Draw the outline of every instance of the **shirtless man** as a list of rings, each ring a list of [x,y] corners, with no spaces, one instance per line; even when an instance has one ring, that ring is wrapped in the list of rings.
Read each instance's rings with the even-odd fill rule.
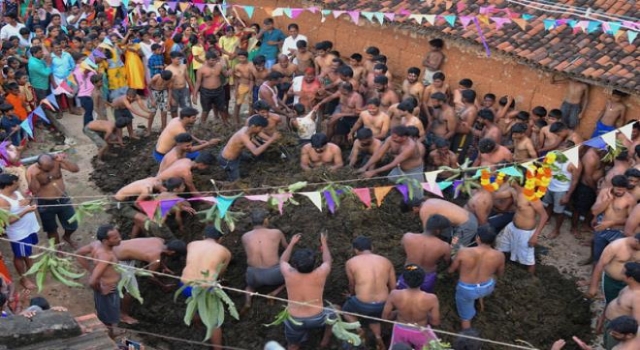
[[[333,143],[330,143],[327,137],[324,133],[316,133],[311,138],[311,142],[302,146],[301,153],[300,166],[305,171],[310,171],[314,169],[326,166],[333,172],[343,167],[344,164],[340,147]]]
[[[157,177],[162,180],[166,180],[175,177],[182,178],[186,187],[193,196],[201,195],[194,184],[192,171],[197,169],[200,170],[204,170],[215,163],[215,157],[212,153],[204,152],[197,156],[194,161],[188,158],[180,159],[176,161],[167,168],[158,173]]]
[[[271,70],[266,69],[266,60],[263,54],[255,57],[252,61],[252,68],[251,72],[253,77],[253,81],[254,83],[252,92],[252,99],[250,103],[250,107],[249,114],[252,115],[254,111],[252,105],[254,102],[259,100],[259,89],[266,80],[267,77]]]
[[[458,86],[460,87],[453,90],[452,101],[457,115],[465,108],[465,104],[463,100],[463,96],[462,96],[465,91],[471,91],[476,92],[472,90],[473,84],[473,80],[466,78],[459,80]],[[477,108],[478,106],[476,102],[476,96],[473,100],[473,105]]]
[[[594,267],[587,296],[591,298],[595,297],[598,291],[601,286],[605,299],[606,306],[617,297],[619,293],[626,285],[624,271],[624,264],[628,262],[640,262],[640,233],[633,236],[619,239],[608,245],[604,250],[599,261]],[[602,285],[599,284],[602,276]]]
[[[389,116],[385,113],[380,111],[380,99],[374,98],[367,101],[364,111],[361,112],[359,118],[351,129],[348,135],[348,139],[351,143],[355,134],[360,128],[365,127],[371,130],[375,139],[383,140],[388,136],[390,120]]]
[[[402,88],[403,95],[402,99],[409,97],[413,97],[418,101],[422,101],[422,94],[425,88],[423,84],[419,81],[420,73],[420,69],[416,67],[410,67],[407,72],[407,78],[403,81]]]
[[[385,140],[381,147],[374,154],[365,165],[357,170],[365,178],[370,178],[384,172],[390,171],[387,176],[390,180],[395,182],[397,179],[403,177],[415,179],[418,183],[423,181],[424,177],[423,173],[424,169],[424,165],[419,146],[417,141],[413,140],[409,135],[408,127],[400,125],[392,129],[391,136]],[[375,168],[376,165],[387,153],[394,157],[391,162],[381,167]],[[422,188],[414,184],[414,198],[422,198],[423,192]]]
[[[292,81],[298,71],[297,65],[290,62],[288,56],[282,54],[278,56],[278,60],[276,64],[272,66],[271,70],[280,73],[283,77],[280,82],[278,86],[278,97],[284,100],[284,96],[291,86],[292,85]],[[286,105],[288,101],[284,101]]]
[[[460,111],[456,113],[459,122],[456,124],[455,135],[452,140],[452,151],[458,155],[458,162],[463,163],[467,156],[467,151],[473,140],[473,136],[471,132],[477,116],[477,108],[475,104],[476,96],[475,91],[469,89],[461,92],[461,104]]]
[[[511,195],[516,206],[515,214],[511,223],[499,234],[496,245],[497,249],[505,253],[510,253],[510,257],[511,261],[517,262],[528,267],[528,271],[533,275],[535,272],[535,248],[539,236],[548,220],[548,215],[541,201],[531,201],[523,194],[523,188],[519,184],[514,182],[510,191],[503,193],[506,195]]]
[[[604,345],[605,349],[610,350],[614,348],[618,341],[611,336],[610,332],[610,326],[611,320],[615,319],[621,316],[632,316],[636,321],[640,320],[640,263],[636,262],[628,262],[624,264],[623,273],[624,281],[627,285],[620,292],[617,298],[608,304],[605,310],[605,323]]]
[[[516,162],[522,162],[536,158],[537,158],[537,153],[533,144],[530,138],[526,136],[527,125],[523,123],[515,123],[511,128],[511,134],[513,142],[513,160]]]
[[[28,167],[26,176],[27,176],[29,189],[33,195],[37,200],[38,211],[44,232],[46,232],[49,239],[54,238],[56,243],[60,243],[60,239],[57,232],[58,228],[56,221],[57,218],[64,230],[63,240],[75,249],[75,245],[71,239],[71,235],[78,229],[78,222],[68,222],[75,215],[75,211],[71,203],[71,199],[66,195],[66,186],[62,176],[62,169],[72,173],[76,173],[80,170],[78,165],[67,159],[66,154],[60,153],[53,156],[48,154],[43,154],[38,157],[36,163]]]
[[[353,168],[358,168],[367,163],[370,157],[381,147],[382,143],[379,139],[373,137],[373,133],[370,129],[363,127],[356,132],[355,140],[349,157],[349,166]]]
[[[231,253],[227,248],[220,244],[220,239],[224,235],[212,226],[207,226],[204,230],[204,236],[202,240],[196,240],[191,242],[187,245],[186,264],[182,272],[181,281],[181,285],[188,284],[182,291],[183,296],[186,298],[192,297],[193,288],[211,288],[208,286],[193,285],[194,281],[205,281],[211,283],[218,281],[225,271],[232,257]],[[223,342],[221,324],[217,324],[211,335],[211,344],[215,347],[221,347]]]
[[[382,318],[388,320],[394,320],[398,322],[393,326],[391,348],[396,344],[402,343],[410,345],[414,349],[423,349],[432,340],[438,339],[429,326],[439,327],[440,323],[440,313],[437,295],[424,292],[420,288],[425,278],[425,273],[423,269],[417,265],[411,264],[404,267],[401,278],[405,281],[408,289],[398,290],[391,291],[388,297],[383,310]],[[415,324],[417,327],[401,325],[399,324]]]
[[[299,40],[296,44],[297,49],[294,60],[298,67],[298,73],[304,73],[309,68],[314,69],[315,74],[315,68],[314,55],[308,49],[308,45],[307,41]]]
[[[423,122],[414,114],[415,104],[409,100],[405,100],[397,105],[398,114],[400,117],[400,124],[406,127],[414,127],[418,129],[418,141],[421,143],[424,139],[426,135]]]
[[[478,115],[479,121],[483,126],[481,130],[478,130],[475,128],[472,129],[474,136],[480,139],[484,138],[488,138],[494,140],[498,144],[502,144],[502,133],[500,129],[494,122],[495,115],[489,110],[486,109],[478,111]]]
[[[599,193],[595,203],[592,208],[592,215],[597,218],[602,213],[602,220],[594,226],[595,233],[593,244],[593,261],[598,262],[603,251],[607,245],[617,239],[625,237],[623,232],[626,221],[629,215],[636,204],[635,198],[627,191],[628,183],[627,178],[623,175],[615,175],[611,182],[612,187],[602,188]]]
[[[274,134],[283,123],[283,117],[277,114],[270,112],[270,107],[268,103],[263,100],[254,102],[253,107],[254,111],[259,115],[263,117],[268,120],[268,124],[252,141],[259,147],[263,142]]]
[[[135,181],[130,184],[123,187],[117,191],[113,198],[116,202],[115,208],[119,210],[120,215],[133,221],[133,227],[130,236],[135,239],[143,229],[146,221],[149,221],[149,229],[154,236],[165,236],[169,237],[173,234],[159,234],[153,233],[155,229],[160,229],[161,226],[150,220],[141,207],[137,203],[144,200],[148,200],[154,193],[160,193],[166,190],[161,179],[154,177],[147,178]],[[164,232],[171,233],[164,224],[163,227]]]
[[[443,138],[436,136],[433,142],[434,149],[428,153],[428,157],[427,170],[432,171],[438,170],[440,167],[445,166],[455,169],[459,167],[457,162],[457,158],[453,152],[449,148],[449,144],[447,140]],[[438,173],[439,177],[446,178],[453,174],[450,172],[445,171]]]
[[[455,297],[457,310],[461,320],[461,328],[466,329],[471,328],[471,321],[476,314],[475,305],[475,300],[480,299],[481,311],[483,305],[482,300],[485,296],[489,295],[494,291],[496,284],[496,277],[503,276],[505,269],[505,255],[492,247],[496,239],[496,235],[491,226],[486,225],[478,228],[476,240],[478,246],[471,248],[464,248],[459,251],[447,272],[452,273],[459,270],[460,278],[456,288],[456,293]]]
[[[220,139],[214,139],[203,144],[196,146],[193,145],[193,138],[191,134],[187,133],[180,133],[174,137],[175,145],[163,158],[159,166],[158,172],[162,172],[169,167],[176,161],[185,158],[194,158],[192,153],[196,153],[196,158],[199,154],[199,150],[200,150],[210,145],[214,145],[219,143]]]
[[[386,258],[373,252],[371,239],[359,235],[353,241],[352,245],[355,256],[348,260],[345,264],[346,273],[349,283],[349,296],[343,306],[341,311],[373,317],[380,318],[389,293],[395,288],[396,280],[393,264]],[[372,321],[367,323],[375,337],[378,350],[386,349],[381,336],[381,327],[379,322]],[[355,322],[358,318],[345,314],[344,318],[350,322]],[[358,332],[363,336],[365,331]]]
[[[323,293],[325,284],[331,269],[331,253],[327,241],[327,233],[323,232],[320,237],[322,257],[322,264],[315,269],[315,251],[308,248],[299,249],[292,253],[294,247],[300,241],[302,234],[297,234],[293,236],[288,246],[280,257],[280,269],[284,278],[289,302],[288,307],[291,318],[304,324],[300,326],[294,324],[288,320],[284,321],[285,329],[285,337],[287,341],[287,350],[298,350],[308,335],[309,330],[320,328],[324,328],[324,334],[320,344],[320,348],[329,346],[331,328],[325,325],[325,319],[334,315],[324,307]]]
[[[421,109],[424,115],[428,114],[429,107],[433,107],[431,99],[433,94],[438,93],[443,93],[446,99],[443,102],[447,103],[447,106],[451,98],[451,91],[448,83],[445,83],[445,76],[442,72],[438,72],[433,75],[433,81],[431,85],[426,86],[423,92],[422,96],[422,100],[420,100]]]
[[[447,140],[451,140],[456,132],[458,121],[454,109],[447,102],[447,96],[443,93],[437,92],[430,95],[431,107],[433,109],[433,113],[429,112],[428,116],[431,130],[429,131]],[[443,134],[438,134],[434,129],[432,125],[434,120],[439,120],[444,126]]]
[[[442,65],[444,62],[445,56],[442,52],[444,45],[444,41],[441,39],[433,39],[429,41],[430,51],[426,55],[422,63],[425,68],[423,79],[423,84],[426,86],[432,85],[434,79],[435,79],[434,75],[441,70]]]
[[[194,108],[190,107],[185,107],[180,112],[180,117],[170,120],[166,128],[161,132],[153,152],[153,156],[157,163],[161,163],[166,154],[170,152],[176,145],[176,138],[178,135],[188,133],[187,128],[191,128],[196,123],[198,111]],[[220,139],[216,138],[206,141],[201,140],[190,135],[192,139],[195,139],[200,145],[192,146],[186,155],[187,158],[194,159],[200,154],[199,150],[219,143]]]
[[[374,77],[373,86],[375,92],[372,97],[376,97],[380,99],[380,106],[383,112],[386,112],[391,105],[400,102],[400,99],[397,93],[389,87],[389,80],[385,75]]]
[[[316,56],[314,60],[316,71],[316,75],[324,76],[331,69],[331,65],[333,61],[333,59],[337,57],[327,51],[330,49],[330,45],[327,41],[324,41],[316,43],[315,48],[316,52]]]
[[[202,125],[206,124],[209,113],[213,108],[214,115],[220,114],[223,124],[228,127],[228,108],[222,79],[227,78],[231,76],[231,72],[227,66],[225,60],[220,58],[215,51],[208,51],[205,56],[205,63],[197,70],[195,87],[192,94],[192,102],[196,105],[198,93],[200,93],[200,104],[202,108],[201,119]],[[241,124],[237,119],[236,124]]]
[[[116,287],[121,277],[112,264],[118,264],[118,259],[112,249],[121,243],[121,237],[119,231],[112,225],[106,224],[98,227],[96,237],[100,243],[93,251],[92,258],[98,260],[94,267],[89,279],[89,286],[93,289],[96,312],[99,320],[107,326],[110,338],[115,338],[115,329],[120,321],[120,298]]]
[[[251,96],[254,84],[254,77],[252,73],[252,67],[248,60],[248,52],[240,50],[237,54],[237,62],[233,68],[232,73],[236,83],[235,96],[234,120],[239,121],[239,114],[242,106],[246,103],[251,104]]]
[[[550,125],[549,131],[554,134],[559,138],[560,142],[559,146],[567,141],[571,141],[574,145],[578,145],[582,143],[583,139],[577,131],[569,129],[563,122],[557,122]]]
[[[195,90],[191,80],[189,77],[187,66],[183,63],[184,55],[182,52],[170,52],[171,63],[164,69],[172,72],[172,83],[170,88],[172,95],[170,98],[171,103],[169,107],[171,112],[172,118],[178,117],[178,107],[182,108],[191,107],[191,102],[189,98],[189,92]]]
[[[452,251],[455,253],[462,246],[466,247],[474,243],[476,233],[478,226],[477,219],[474,214],[451,202],[441,199],[432,198],[425,200],[411,200],[400,208],[406,211],[410,210],[419,215],[423,227],[426,227],[427,219],[435,214],[439,214],[447,218],[451,223],[453,230],[449,232],[444,232],[440,235],[446,242],[452,245]]]
[[[484,166],[493,168],[496,165],[505,162],[509,163],[512,162],[513,158],[511,151],[506,147],[496,143],[493,139],[489,138],[482,138],[478,143],[478,149],[479,153],[478,158],[474,161],[473,166]]]
[[[272,71],[267,76],[265,81],[260,85],[258,93],[258,99],[267,103],[272,111],[279,114],[284,115],[288,115],[292,112],[279,97],[278,87],[283,76],[280,72]]]
[[[82,132],[93,141],[98,148],[97,157],[98,161],[102,161],[104,156],[109,149],[109,144],[116,144],[124,147],[121,136],[118,130],[126,125],[130,122],[125,118],[120,118],[114,122],[107,120],[94,120],[86,124]],[[102,132],[104,136],[97,134]]]
[[[269,125],[267,119],[259,115],[254,115],[248,119],[247,126],[244,126],[233,135],[227,142],[224,148],[217,157],[218,162],[225,171],[229,181],[237,181],[240,177],[240,173],[239,169],[242,152],[245,148],[251,152],[255,156],[262,154],[266,149],[280,137],[280,133],[276,132],[260,146],[256,146],[252,141],[253,138],[261,133],[263,129]]]
[[[633,155],[632,162],[636,168],[640,169],[640,148],[636,148],[636,147],[640,146],[640,123],[635,121],[629,122],[633,124],[631,132],[631,138],[627,138],[623,133],[619,133],[617,139],[622,142],[623,146]],[[634,152],[638,149],[638,152]]]
[[[564,83],[568,83],[568,90],[561,106],[562,116],[562,122],[570,128],[570,129],[575,130],[583,117],[589,101],[589,85],[566,77],[558,79],[558,77],[554,74],[551,78],[551,84]]]
[[[242,242],[247,258],[246,285],[246,301],[243,310],[244,313],[251,308],[252,295],[257,289],[265,286],[277,288],[267,295],[275,296],[281,292],[284,288],[284,278],[280,270],[279,259],[279,247],[286,249],[288,245],[287,241],[281,230],[268,228],[268,212],[262,209],[254,209],[251,213],[251,220],[254,228],[242,235]]]
[[[614,159],[613,165],[606,173],[606,174],[600,183],[598,184],[600,189],[611,187],[613,177],[620,175],[624,175],[631,165],[628,158],[628,154],[627,150],[622,150]]]
[[[331,140],[335,134],[342,135],[347,135],[359,117],[359,115],[363,108],[363,100],[361,95],[353,90],[353,86],[349,83],[341,83],[337,92],[326,97],[313,107],[313,111],[318,111],[323,104],[335,99],[339,99],[339,103],[327,124],[327,137]]]
[[[357,53],[355,53],[350,56],[349,63],[349,65],[353,71],[353,78],[359,82],[362,83],[362,82],[366,77],[366,68],[363,66],[362,61],[363,58],[361,54]]]
[[[336,71],[339,77],[342,82],[347,82],[351,83],[354,88],[354,90],[359,91],[360,91],[361,87],[360,86],[360,80],[356,79],[354,76],[354,72],[352,68],[348,65],[343,65],[339,67],[338,67]]]
[[[575,190],[571,199],[573,203],[572,222],[572,234],[578,238],[580,230],[580,224],[579,217],[584,216],[584,221],[588,226],[592,219],[591,208],[595,202],[597,197],[597,189],[599,181],[604,175],[604,169],[601,159],[604,155],[602,151],[595,148],[588,148],[580,160],[581,162],[583,171],[580,177],[580,181]],[[586,228],[591,232],[590,227]],[[585,263],[590,264],[590,260]]]
[[[149,88],[151,91],[151,96],[147,101],[147,107],[151,110],[152,114],[151,118],[149,118],[147,126],[147,136],[150,135],[157,110],[160,110],[161,126],[161,132],[165,128],[167,121],[167,112],[172,104],[172,83],[173,73],[168,70],[163,70],[162,72],[151,77],[149,84]]]
[[[547,125],[541,128],[539,135],[539,145],[538,154],[543,157],[548,151],[554,150],[560,145],[561,141],[560,137],[550,131],[550,126],[555,123],[562,119],[562,112],[558,109],[552,109],[549,113],[547,117]]]
[[[600,113],[600,117],[596,124],[594,131],[590,138],[595,138],[620,127],[627,122],[625,115],[626,113],[626,107],[622,100],[628,96],[626,93],[613,89],[611,96],[607,101],[602,112]]]
[[[493,208],[493,198],[492,193],[482,188],[479,188],[474,190],[472,195],[467,202],[464,207],[464,208],[475,216],[478,222],[478,226],[482,226],[488,224],[489,217]]]
[[[129,88],[126,93],[126,94],[115,99],[111,104],[114,111],[114,116],[116,120],[120,119],[124,119],[128,121],[126,125],[129,136],[132,139],[139,139],[139,137],[134,134],[132,122],[133,123],[134,114],[146,119],[150,119],[153,115],[151,111],[146,106],[143,100],[138,95],[136,89]],[[134,108],[134,104],[138,106],[143,111],[138,111],[137,108]]]
[[[440,237],[451,236],[451,222],[445,217],[438,214],[434,214],[427,219],[423,234],[411,233],[412,232],[405,233],[401,240],[401,245],[406,253],[405,265],[415,264],[421,267],[425,273],[425,277],[420,287],[421,290],[428,293],[434,293],[437,279],[437,269],[439,261],[443,261],[448,265],[451,260],[451,249],[450,245],[443,241]],[[402,277],[400,277],[397,284],[397,289],[406,289],[407,285]]]

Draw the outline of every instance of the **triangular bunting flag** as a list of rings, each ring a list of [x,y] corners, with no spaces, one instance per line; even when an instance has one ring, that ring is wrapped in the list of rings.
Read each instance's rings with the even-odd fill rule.
[[[485,15],[479,15],[475,17],[474,18],[487,25],[491,24],[490,23],[490,19],[489,16]]]
[[[268,194],[265,194],[261,195],[245,195],[244,198],[248,200],[255,201],[259,201],[266,202],[269,200],[269,196]]]
[[[576,20],[570,20],[567,22],[571,28],[575,28],[578,23],[578,21]]]
[[[149,200],[151,201],[140,201],[136,203],[141,207],[148,218],[153,220],[154,216],[155,216],[155,212],[159,204],[159,201],[153,200]]]
[[[208,197],[193,197],[186,200],[191,201],[205,201],[213,203],[217,203],[217,201],[215,197],[211,196],[206,196]]]
[[[217,200],[217,204],[220,217],[223,218],[225,217],[228,210],[233,203],[237,197],[231,197],[219,196],[215,199]]]
[[[446,16],[442,16],[448,24],[452,27],[453,27],[455,23],[456,15],[444,15]]]
[[[630,140],[632,139],[632,135],[633,127],[635,123],[629,123],[618,129],[626,138]]]
[[[440,197],[444,197],[443,196],[440,186],[437,184],[421,183],[422,187],[424,190],[436,195]]]
[[[463,28],[466,29],[468,25],[472,20],[473,17],[471,16],[459,16],[459,19],[462,24],[463,24]]]
[[[534,18],[534,16],[532,15],[526,14],[522,14],[522,19],[525,19],[523,20],[528,21]]]
[[[323,194],[329,210],[332,214],[334,213],[336,208],[336,204],[332,196],[330,191],[323,191]]]
[[[408,191],[408,186],[405,184],[399,184],[401,185],[396,185],[395,187],[403,196],[403,198],[405,203],[409,200]]]
[[[208,7],[210,12],[213,13],[215,8],[217,7],[217,4],[207,4],[207,8]],[[268,13],[270,13],[271,9],[269,9],[265,7],[266,8],[263,8],[264,11]]]
[[[164,5],[164,1],[154,1],[154,3],[153,3],[155,8],[157,9],[163,6]]]
[[[491,17],[491,21],[492,19],[496,24],[496,28],[497,30],[501,29],[504,25],[504,24],[511,23],[511,19],[507,18],[497,17]]]
[[[368,188],[354,188],[356,189],[352,189],[352,192],[356,194],[359,199],[367,208],[371,208],[371,200],[370,189]]]
[[[320,192],[316,191],[314,192],[301,192],[297,193],[300,194],[306,197],[322,212],[322,200]]]
[[[179,5],[181,11],[184,12],[190,7],[190,4],[185,2],[180,2]]]
[[[453,6],[453,1],[451,0],[446,0],[445,5],[445,9],[448,10]]]
[[[51,104],[52,105],[57,109],[59,109],[59,107],[54,94],[51,94],[46,97],[46,98]]]
[[[544,19],[543,21],[544,25],[544,29],[548,31],[554,28],[555,28],[556,24],[556,20],[554,19]]]
[[[514,166],[508,166],[510,167],[503,168],[498,170],[498,172],[504,173],[505,175],[513,177],[521,177],[523,176],[521,172],[517,170],[518,169]]]
[[[249,19],[251,19],[254,13],[255,7],[253,6],[243,6],[242,8],[246,13]]]
[[[436,181],[438,174],[442,172],[442,170],[434,170],[436,171],[426,172],[424,174],[426,182],[431,184],[436,183]]]
[[[271,15],[272,17],[276,17],[283,16],[284,14],[284,9],[282,8],[276,8],[272,11]]]
[[[50,124],[50,122],[45,113],[42,107],[43,106],[39,106],[34,110],[33,114],[34,113],[38,116],[44,121],[48,124]]]
[[[276,194],[271,194],[270,197],[275,198],[277,202],[278,208],[281,216],[283,213],[283,206],[286,201],[294,195],[291,193],[278,193]]]
[[[638,36],[638,32],[630,30],[628,30],[627,33],[629,43],[633,43],[637,37]]]
[[[443,182],[439,182],[438,185],[439,186],[441,191],[445,190],[446,189],[453,184],[452,183],[451,181],[441,181]]]
[[[194,3],[194,4],[202,14],[203,13],[205,12],[206,4],[198,3]]]
[[[409,19],[412,19],[416,21],[417,23],[421,25],[425,19],[425,16],[423,15],[411,14],[409,17]]]
[[[351,18],[355,25],[356,23],[356,26],[359,22],[360,11],[348,11],[347,13]]]
[[[601,23],[599,22],[593,21],[589,21],[588,24],[587,29],[587,33],[592,33],[600,29]]]
[[[460,192],[461,186],[463,183],[463,181],[461,180],[456,180],[453,182],[454,198],[456,198],[459,196]]]
[[[20,125],[21,128],[28,134],[30,138],[33,138],[33,131],[30,125],[29,124],[28,120],[25,119]]]
[[[609,34],[614,35],[614,36],[617,34],[621,27],[622,23],[620,22],[608,22],[609,30]]]
[[[290,8],[285,8],[284,7],[283,12],[288,18],[292,18],[292,12]]]
[[[172,11],[176,11],[175,10],[177,6],[177,2],[169,2],[167,3],[169,7]]]
[[[377,12],[375,13],[374,14],[375,17],[381,25],[384,24],[384,14],[380,12]]]
[[[518,25],[522,30],[526,30],[527,22],[525,19],[513,18],[512,21]]]
[[[394,21],[395,19],[395,13],[384,13],[384,17],[388,19],[390,21]]]
[[[184,201],[184,199],[180,198],[175,199],[161,200],[160,203],[161,217],[165,217],[172,208],[179,202]]]
[[[393,186],[385,186],[383,187],[374,187],[374,192],[376,199],[377,202],[377,206],[380,207],[382,203],[383,199],[384,199],[391,189],[393,189]]]
[[[617,148],[616,137],[617,130],[613,130],[600,136],[604,142],[614,150]]]
[[[313,6],[306,9],[306,10],[310,12],[316,14],[319,9],[319,7],[315,6]]]
[[[535,164],[533,163],[536,161],[532,160],[521,164],[521,166],[525,168],[526,169],[532,168],[531,167]]]
[[[364,17],[371,22],[373,22],[373,18],[374,14],[373,12],[367,12],[363,11],[362,13],[361,11],[362,16]]]
[[[336,19],[343,14],[347,12],[346,11],[338,10],[334,10],[333,13],[334,18],[336,18]],[[324,11],[323,12],[324,14]]]
[[[425,15],[424,17],[427,21],[429,23],[432,25],[435,25],[436,15]]]
[[[573,147],[572,148],[565,151],[563,153],[574,166],[577,167],[579,166],[579,151],[580,145]]]
[[[295,19],[300,16],[299,15],[303,13],[304,9],[300,8],[294,8],[292,9],[291,10],[291,18],[293,19]]]

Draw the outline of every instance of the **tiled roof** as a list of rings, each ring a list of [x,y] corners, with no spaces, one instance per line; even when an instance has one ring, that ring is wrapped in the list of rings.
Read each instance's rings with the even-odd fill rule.
[[[453,27],[439,17],[433,26],[425,21],[422,27],[406,15],[401,14],[404,9],[412,14],[465,16],[478,15],[481,7],[493,6],[497,9],[508,9],[515,13],[524,13],[536,16],[527,22],[526,30],[522,30],[516,23],[507,23],[498,30],[492,20],[490,24],[480,23],[487,42],[492,52],[496,50],[513,57],[529,65],[544,69],[562,72],[579,79],[617,88],[631,93],[640,94],[640,38],[634,41],[636,45],[629,43],[624,26],[617,37],[602,32],[601,28],[589,35],[580,30],[576,35],[567,23],[549,31],[545,30],[544,19],[589,20],[583,17],[546,12],[524,7],[505,0],[467,1],[419,0],[384,0],[380,1],[360,0],[315,0],[326,9],[396,13],[395,21],[410,24],[426,33],[447,38],[457,38],[480,44],[481,40],[473,22],[465,29],[458,19]],[[626,21],[640,22],[640,5],[634,0],[553,0],[553,4],[570,6],[574,8],[588,9],[609,15],[624,16]],[[457,2],[466,2],[466,8],[458,13]],[[487,15],[498,17],[508,17],[505,13]],[[603,21],[616,21],[614,18]],[[539,5],[543,2],[536,0]]]

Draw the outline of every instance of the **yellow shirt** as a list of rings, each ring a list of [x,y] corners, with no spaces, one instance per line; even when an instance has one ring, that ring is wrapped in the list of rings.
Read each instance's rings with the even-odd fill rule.
[[[200,59],[203,63],[205,61],[205,51],[203,47],[199,46],[193,46],[192,49],[192,54],[194,58],[193,62],[192,60],[193,68],[195,70],[197,70],[204,64],[195,60],[196,57]]]
[[[239,38],[235,36],[229,37],[225,35],[220,38],[218,42],[220,46],[224,51],[228,52],[233,53],[236,49],[239,46],[240,42]]]

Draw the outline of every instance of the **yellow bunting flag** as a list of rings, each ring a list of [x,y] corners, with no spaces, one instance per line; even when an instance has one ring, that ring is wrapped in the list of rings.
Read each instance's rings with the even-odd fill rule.
[[[163,1],[154,1],[154,3],[153,3],[155,8],[157,9],[163,6],[165,2]]]
[[[374,187],[374,192],[376,199],[378,208],[379,207],[380,207],[382,203],[383,200],[389,192],[390,190],[394,188],[394,186],[385,186],[383,187]]]
[[[179,2],[179,6],[182,12],[185,12],[190,6],[190,4],[189,3],[185,3],[181,2],[180,4]]]

